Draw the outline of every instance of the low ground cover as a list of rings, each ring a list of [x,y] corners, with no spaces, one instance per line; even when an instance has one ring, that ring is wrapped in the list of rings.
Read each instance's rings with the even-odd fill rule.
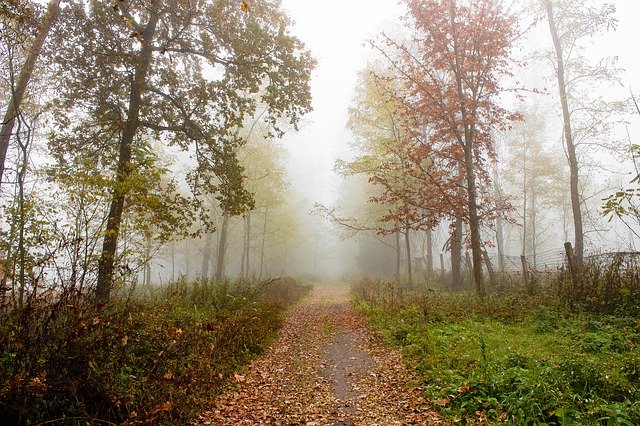
[[[402,347],[407,362],[421,378],[425,394],[445,417],[454,422],[488,421],[523,424],[640,424],[640,319],[632,315],[604,315],[569,309],[556,299],[528,295],[515,289],[507,294],[494,294],[481,301],[469,293],[449,293],[442,291],[405,291],[402,296],[389,290],[392,284],[374,280],[363,280],[355,288],[357,310],[365,314],[392,345]]]
[[[177,282],[161,288],[139,290],[117,300],[105,307],[95,307],[78,293],[64,292],[53,302],[34,301],[21,308],[6,309],[0,323],[0,424],[19,424],[57,421],[83,424],[101,421],[115,423],[183,423],[202,410],[236,369],[261,352],[269,343],[281,325],[285,308],[311,289],[290,278],[258,283]]]

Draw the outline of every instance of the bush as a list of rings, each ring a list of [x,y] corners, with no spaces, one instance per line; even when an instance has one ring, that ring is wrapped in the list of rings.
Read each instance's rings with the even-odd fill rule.
[[[120,299],[101,309],[94,307],[80,293],[64,292],[55,303],[43,303],[33,300],[24,307],[2,313],[0,332],[0,424],[35,423],[59,419],[64,422],[90,422],[99,420],[113,422],[184,423],[207,402],[236,368],[262,351],[281,324],[284,308],[310,289],[290,279],[264,283],[188,283],[180,281],[159,289],[144,289],[128,300]]]

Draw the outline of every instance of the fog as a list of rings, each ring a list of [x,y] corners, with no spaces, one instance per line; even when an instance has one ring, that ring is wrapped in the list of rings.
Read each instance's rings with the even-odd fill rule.
[[[353,98],[358,74],[367,64],[378,58],[368,42],[382,31],[393,33],[400,26],[399,19],[403,14],[403,6],[394,1],[351,1],[302,2],[294,0],[284,0],[283,5],[295,22],[294,30],[319,62],[312,79],[313,112],[307,116],[300,132],[287,134],[282,142],[290,154],[287,166],[294,190],[303,200],[304,210],[311,211],[315,202],[340,207],[340,194],[344,180],[332,170],[337,158],[348,159],[355,155],[348,143],[353,137],[345,128],[348,118],[348,110]],[[595,61],[608,56],[617,56],[624,71],[620,76],[621,86],[617,88],[618,95],[627,97],[632,89],[637,94],[640,87],[640,64],[635,45],[640,36],[636,18],[640,15],[640,4],[633,0],[620,0],[615,3],[617,10],[618,26],[616,30],[597,37],[590,53]],[[355,266],[358,246],[351,240],[340,241],[341,228],[328,224],[336,232],[328,236],[324,231],[319,238],[328,240],[326,245],[337,251],[324,254],[324,258],[333,260],[323,265],[323,272],[335,276],[364,273]],[[626,250],[635,243],[618,220],[611,224],[613,231],[592,236],[592,248]],[[551,74],[537,75],[535,71],[522,70],[522,81],[551,92],[547,100],[554,109],[556,100],[553,96],[555,82]],[[629,164],[621,167],[616,159],[607,159],[607,163],[617,172],[607,176],[599,175],[594,178],[606,180],[615,189],[628,181]],[[541,29],[532,38],[534,49],[551,49],[551,40],[543,24]],[[550,143],[556,143],[561,131],[559,111],[549,117],[549,132],[553,133]],[[640,118],[628,115],[628,130],[633,140],[637,141],[640,134]],[[515,255],[519,254],[519,237],[514,233],[509,251]],[[554,251],[560,251],[562,237],[551,243]],[[446,238],[440,236],[440,248]],[[623,125],[618,131],[627,132]]]

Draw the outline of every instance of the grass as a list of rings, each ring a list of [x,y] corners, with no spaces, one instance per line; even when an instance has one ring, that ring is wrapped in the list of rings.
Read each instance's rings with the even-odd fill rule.
[[[56,421],[60,423],[156,423],[171,424],[188,423],[222,387],[230,375],[239,367],[263,351],[280,327],[286,307],[309,291],[308,287],[289,279],[258,283],[189,283],[181,281],[159,289],[143,289],[127,299],[118,298],[102,309],[93,307],[78,294],[65,292],[57,302],[44,304],[33,301],[23,308],[4,311],[0,325],[0,424],[24,424]]]
[[[360,298],[355,302],[356,308],[367,316],[376,327],[383,331],[388,343],[402,348],[406,360],[422,380],[424,392],[438,410],[451,422],[477,422],[523,424],[640,424],[640,320],[633,316],[594,315],[572,312],[548,300],[523,294],[493,295],[483,301],[476,300],[474,295],[465,293],[424,292],[396,299],[393,303],[388,303],[388,298]],[[385,285],[368,280],[365,285],[375,287]]]

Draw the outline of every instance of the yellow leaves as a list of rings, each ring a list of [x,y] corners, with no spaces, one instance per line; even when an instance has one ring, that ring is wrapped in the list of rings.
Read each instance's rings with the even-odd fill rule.
[[[249,3],[245,0],[242,1],[241,10],[246,13],[250,12],[250,7]]]
[[[40,392],[44,392],[48,387],[46,383],[46,378],[43,376],[37,376],[30,379],[29,382],[28,386],[31,391],[36,393]]]

